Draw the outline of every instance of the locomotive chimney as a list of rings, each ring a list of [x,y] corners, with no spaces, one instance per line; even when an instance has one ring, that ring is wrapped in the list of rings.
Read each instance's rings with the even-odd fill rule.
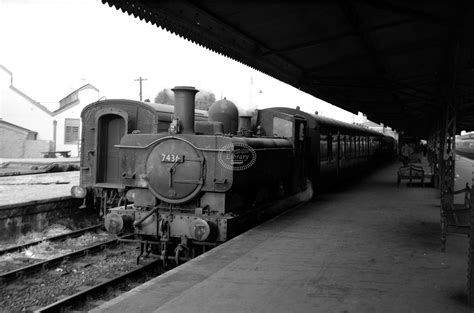
[[[195,131],[194,121],[195,117],[195,94],[199,91],[193,87],[185,86],[178,86],[172,89],[175,96],[174,115],[180,122],[182,128],[181,133],[194,133]]]

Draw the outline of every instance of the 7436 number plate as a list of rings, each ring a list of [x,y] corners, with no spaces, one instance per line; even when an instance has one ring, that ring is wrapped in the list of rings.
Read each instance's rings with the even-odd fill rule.
[[[184,155],[175,154],[169,153],[168,154],[162,153],[161,156],[161,162],[164,163],[180,163],[184,162]]]

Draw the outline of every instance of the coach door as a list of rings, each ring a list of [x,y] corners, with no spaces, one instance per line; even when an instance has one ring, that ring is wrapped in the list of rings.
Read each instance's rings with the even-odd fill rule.
[[[97,142],[98,160],[97,183],[120,183],[120,176],[119,149],[114,146],[119,144],[121,139],[125,134],[126,126],[125,120],[122,116],[114,114],[108,114],[100,117],[98,121],[98,133]]]
[[[307,145],[309,137],[307,139],[306,132],[307,124],[306,120],[295,116],[294,122],[295,120],[294,139],[295,149],[296,167],[295,169],[297,174],[296,178],[300,178],[309,176],[309,173],[306,172],[305,164],[305,160],[306,150],[310,148]]]

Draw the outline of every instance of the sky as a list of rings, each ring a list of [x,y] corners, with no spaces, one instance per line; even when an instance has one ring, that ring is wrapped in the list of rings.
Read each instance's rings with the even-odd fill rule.
[[[275,106],[299,107],[308,112],[318,111],[322,115],[352,123],[356,119],[353,114],[333,106],[271,77],[168,32],[94,0],[0,0],[0,38],[2,45],[0,52],[0,63],[13,73],[13,85],[37,101],[53,110],[57,108],[59,100],[86,83],[90,83],[100,90],[100,95],[109,99],[116,98],[139,99],[139,83],[134,80],[143,77],[143,99],[154,99],[160,90],[180,85],[185,85],[212,91],[218,99],[225,97],[235,103],[242,110]]]

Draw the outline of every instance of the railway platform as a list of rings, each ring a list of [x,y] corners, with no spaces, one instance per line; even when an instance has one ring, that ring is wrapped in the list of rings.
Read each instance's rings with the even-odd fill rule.
[[[446,253],[440,252],[439,191],[433,188],[402,185],[397,189],[396,178],[399,163],[394,163],[372,173],[365,178],[336,192],[322,195],[315,200],[292,209],[214,249],[96,308],[93,312],[384,312],[468,312],[466,288],[468,238],[460,235],[449,235]],[[462,178],[472,180],[472,161],[461,158],[457,164],[464,163],[459,169],[466,172],[458,175],[457,183],[463,186]]]
[[[63,172],[28,175],[0,177],[0,206],[4,206],[33,201],[50,199],[60,197],[70,197],[70,193],[71,187],[79,184],[79,171],[73,171],[69,172]]]
[[[15,204],[61,197],[69,197],[71,186],[79,184],[79,171],[72,171],[68,172],[59,172],[43,173],[13,176],[5,176],[0,174],[0,206],[11,205]],[[49,164],[53,163],[62,164],[79,164],[79,158],[66,158],[48,159],[44,158],[32,159],[8,159],[0,158],[0,164],[12,163],[19,164]]]
[[[0,239],[2,243],[15,242],[18,237],[32,231],[41,232],[47,227],[59,222],[64,226],[70,227],[89,223],[96,214],[88,210],[78,210],[82,203],[81,199],[73,199],[70,193],[71,187],[79,184],[79,171],[71,171],[69,172],[61,172],[37,174],[13,176],[0,176]]]

